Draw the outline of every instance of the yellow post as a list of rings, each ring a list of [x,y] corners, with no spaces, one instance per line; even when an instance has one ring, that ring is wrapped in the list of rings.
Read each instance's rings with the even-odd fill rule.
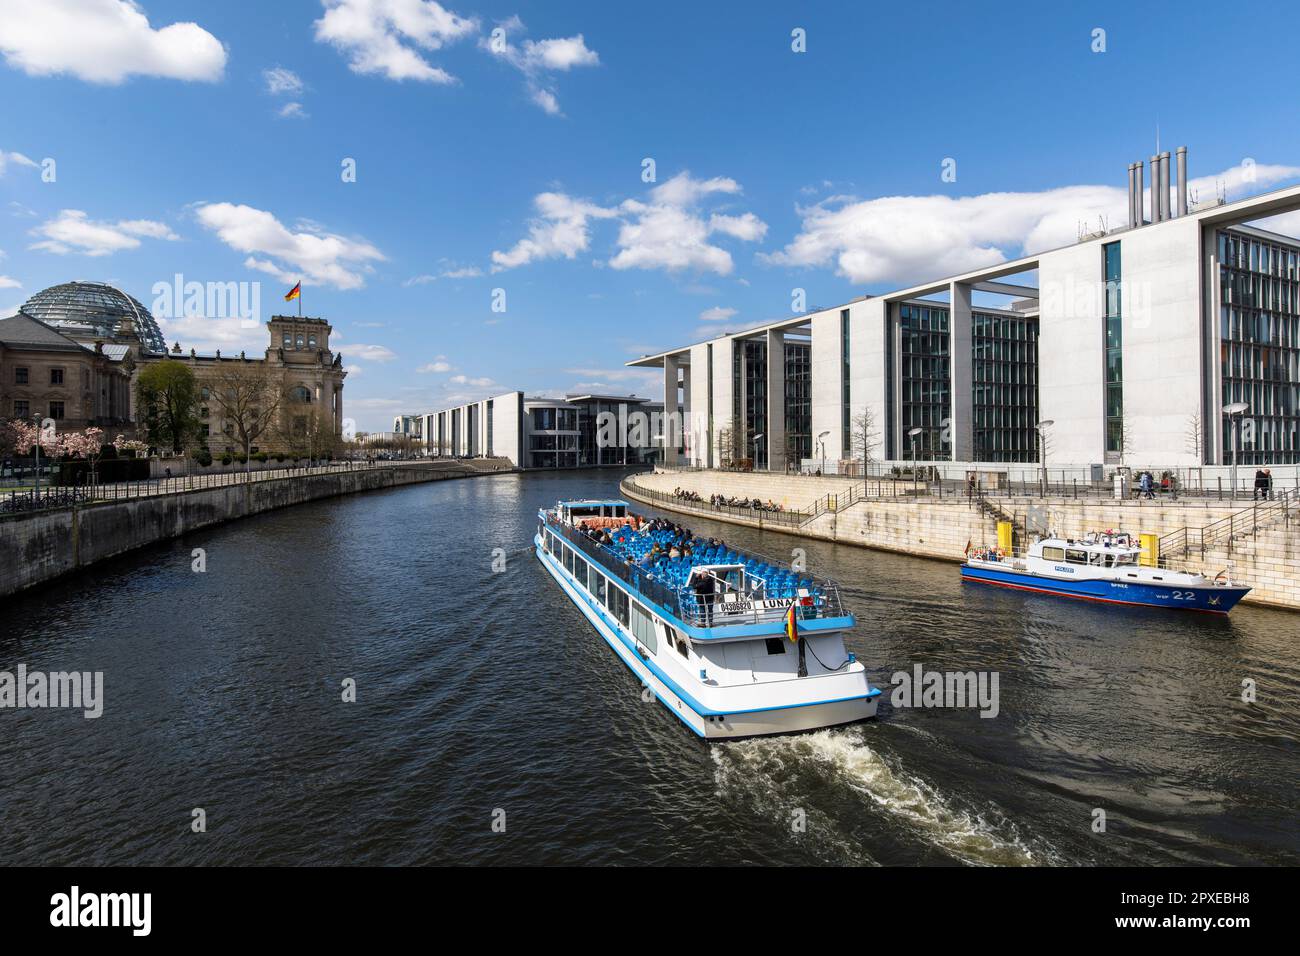
[[[1013,540],[1013,530],[1011,522],[999,521],[997,525],[997,529],[998,547],[1004,554],[1009,556],[1012,554]]]
[[[1141,566],[1154,567],[1159,567],[1159,536],[1149,533],[1140,533],[1140,542],[1141,552],[1139,562]]]

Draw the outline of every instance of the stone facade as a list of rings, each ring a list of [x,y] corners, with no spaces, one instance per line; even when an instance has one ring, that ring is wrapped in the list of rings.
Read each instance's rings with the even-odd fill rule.
[[[92,426],[103,428],[107,434],[129,427],[131,369],[128,363],[106,351],[101,340],[85,346],[36,319],[21,313],[0,321],[0,417],[31,421],[35,417],[55,419],[59,430],[79,430]]]
[[[914,498],[907,494],[911,483],[899,481],[899,495],[860,499],[842,510],[822,513],[796,528],[710,509],[682,504],[679,509],[724,521],[871,548],[951,561],[962,561],[965,547],[997,544],[997,522],[966,498]],[[1107,529],[1162,536],[1187,528],[1200,528],[1249,509],[1249,502],[1223,502],[1212,499],[1148,500],[996,498],[993,502],[1023,527],[1030,507],[1042,508],[1049,529],[1068,538]],[[1212,576],[1229,567],[1234,580],[1253,588],[1246,601],[1300,610],[1300,513],[1286,519],[1278,517],[1256,533],[1233,540],[1230,552],[1225,545],[1200,553],[1167,555],[1173,565]],[[848,491],[849,481],[826,478],[816,479],[713,471],[669,472],[636,475],[624,481],[623,492],[634,499],[639,487],[669,495],[677,487],[697,492],[705,498],[714,493],[774,500],[787,509],[809,509],[820,496]],[[653,501],[655,507],[670,507],[666,502]]]

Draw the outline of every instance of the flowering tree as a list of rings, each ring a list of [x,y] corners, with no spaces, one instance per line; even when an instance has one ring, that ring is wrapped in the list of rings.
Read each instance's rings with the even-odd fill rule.
[[[50,457],[58,457],[63,454],[64,436],[51,429],[42,428],[32,422],[28,422],[21,419],[14,419],[8,424],[14,435],[13,443],[15,452],[20,455],[26,455],[39,444],[41,451]]]
[[[115,449],[120,453],[124,451],[130,451],[137,457],[141,457],[147,454],[150,446],[147,442],[136,440],[128,440],[123,435],[119,434],[112,443]]]

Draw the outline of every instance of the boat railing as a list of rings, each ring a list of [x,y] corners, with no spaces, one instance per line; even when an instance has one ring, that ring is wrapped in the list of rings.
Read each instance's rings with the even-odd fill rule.
[[[690,585],[673,588],[656,579],[651,572],[637,565],[626,563],[610,550],[557,519],[553,512],[548,512],[547,527],[586,558],[626,584],[646,599],[685,623],[702,627],[714,627],[782,621],[793,601],[799,620],[847,616],[837,584],[829,579],[810,576],[811,585],[803,589],[807,593],[791,598],[767,598],[765,582],[763,589],[727,594],[715,593],[713,601],[708,605],[696,595]],[[762,582],[757,576],[746,572],[748,579]]]

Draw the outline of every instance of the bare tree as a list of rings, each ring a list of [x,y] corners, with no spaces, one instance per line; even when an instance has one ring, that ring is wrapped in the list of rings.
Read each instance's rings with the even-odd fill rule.
[[[222,365],[214,375],[207,379],[210,401],[215,404],[225,422],[225,431],[242,446],[246,461],[246,472],[253,444],[264,436],[271,436],[285,398],[284,377],[269,373],[260,367],[241,361]]]
[[[732,467],[747,456],[746,430],[737,418],[731,417],[723,427],[718,430],[717,436],[720,464],[725,468]]]
[[[1203,438],[1202,417],[1199,410],[1188,416],[1186,436],[1186,448],[1194,457],[1198,465],[1203,463]]]
[[[873,451],[879,443],[880,435],[876,425],[875,410],[868,405],[851,420],[851,452],[859,457],[863,464],[863,478],[867,477],[870,463],[876,460]]]

